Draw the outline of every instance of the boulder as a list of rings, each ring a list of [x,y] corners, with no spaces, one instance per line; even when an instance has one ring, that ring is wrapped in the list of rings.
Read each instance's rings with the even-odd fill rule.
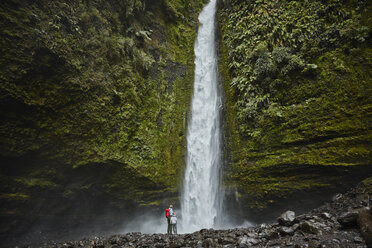
[[[332,215],[331,214],[327,212],[323,212],[321,215],[322,218],[327,219],[331,219],[332,217]]]
[[[202,247],[215,247],[215,245],[213,239],[209,238],[205,239],[202,243]]]
[[[199,240],[196,245],[197,248],[202,248],[203,246],[203,244],[201,240]]]
[[[291,235],[298,229],[299,225],[300,224],[294,224],[294,225],[289,227],[285,226],[283,226],[279,229],[281,234],[284,235]]]
[[[332,201],[336,201],[340,200],[343,196],[342,194],[336,194],[336,195],[332,197]]]
[[[248,237],[247,240],[250,245],[255,245],[259,244],[260,241],[254,238]]]
[[[242,248],[249,247],[253,246],[251,245],[256,245],[260,243],[260,240],[253,238],[245,236],[244,236],[238,239],[238,246]]]
[[[301,223],[300,226],[299,226],[302,231],[306,233],[313,234],[318,234],[318,232],[319,232],[317,227],[313,224],[307,221],[305,221]]]
[[[359,214],[357,220],[358,226],[359,224],[360,232],[361,233],[364,240],[365,240],[368,247],[372,247],[372,216],[369,208],[366,208],[359,210]]]
[[[235,239],[227,237],[222,237],[224,238],[219,238],[218,241],[218,243],[225,245],[230,244],[234,244],[236,242]]]
[[[248,241],[248,237],[246,236],[244,236],[238,239],[238,246],[241,248],[247,248],[251,245],[250,244]]]
[[[338,222],[344,227],[352,227],[357,226],[358,212],[356,211],[352,211],[350,212],[346,212],[341,214],[337,219]]]
[[[283,226],[290,226],[294,224],[296,220],[295,216],[295,212],[291,211],[287,211],[283,213],[282,213],[278,219],[279,224]]]
[[[363,239],[361,237],[357,236],[355,237],[354,238],[354,242],[357,243],[363,243]]]

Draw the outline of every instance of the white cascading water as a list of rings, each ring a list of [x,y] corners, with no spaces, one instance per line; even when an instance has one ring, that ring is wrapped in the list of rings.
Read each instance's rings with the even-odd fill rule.
[[[218,223],[221,219],[221,215],[223,198],[223,193],[220,188],[221,148],[221,138],[220,117],[221,99],[218,88],[218,74],[216,44],[215,38],[216,28],[216,0],[211,0],[204,8],[199,16],[199,20],[200,24],[194,49],[195,51],[195,64],[194,87],[191,110],[191,118],[188,125],[187,146],[187,161],[181,203],[181,214],[182,218],[179,223],[180,231],[185,232],[190,232],[205,228],[217,227]]]

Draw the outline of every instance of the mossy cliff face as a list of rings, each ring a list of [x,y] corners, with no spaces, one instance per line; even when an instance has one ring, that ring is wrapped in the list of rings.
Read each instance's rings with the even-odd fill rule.
[[[0,3],[1,34],[0,101],[1,120],[0,125],[1,202],[2,234],[21,228],[20,220],[30,222],[66,216],[66,220],[78,216],[81,222],[110,210],[112,212],[140,205],[159,205],[159,199],[177,196],[181,171],[184,165],[184,153],[186,126],[193,79],[193,47],[197,26],[197,16],[206,0],[183,1],[179,0],[152,1],[148,0],[102,1],[97,0],[81,1],[27,1],[7,0]]]
[[[258,1],[220,0],[218,17],[221,35],[221,71],[223,75],[227,102],[228,144],[231,151],[228,181],[238,185],[242,199],[251,209],[268,208],[276,204],[276,200],[311,190],[328,191],[333,187],[343,185],[345,175],[353,175],[354,167],[365,176],[371,173],[372,134],[371,129],[372,86],[371,11],[372,1]]]

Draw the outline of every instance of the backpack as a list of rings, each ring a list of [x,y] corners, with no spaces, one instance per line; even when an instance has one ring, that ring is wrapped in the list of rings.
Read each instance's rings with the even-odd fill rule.
[[[166,218],[170,218],[171,216],[170,217],[170,212],[169,211],[171,210],[167,209],[165,211],[165,216]]]
[[[173,225],[177,224],[177,217],[176,216],[172,216],[170,219],[170,224],[174,224]]]

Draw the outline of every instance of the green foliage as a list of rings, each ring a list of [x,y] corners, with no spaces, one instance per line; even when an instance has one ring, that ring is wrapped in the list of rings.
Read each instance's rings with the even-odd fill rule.
[[[0,12],[2,41],[0,45],[0,79],[0,111],[4,120],[0,124],[0,156],[2,185],[0,191],[2,210],[12,208],[20,212],[24,211],[25,201],[31,208],[52,197],[51,204],[46,204],[46,214],[61,214],[62,208],[52,209],[58,199],[64,202],[65,210],[77,203],[82,193],[93,201],[101,201],[95,196],[100,195],[107,206],[121,209],[129,204],[158,205],[161,198],[174,196],[179,188],[180,176],[184,163],[184,149],[187,119],[193,79],[193,48],[198,15],[205,0],[182,1],[145,1],[141,0],[70,2],[64,0],[29,2],[13,0],[2,3]],[[29,216],[24,218],[36,218],[36,215]]]
[[[298,176],[287,178],[282,177],[275,168],[282,168],[283,175],[297,166],[343,166],[366,165],[371,163],[371,99],[366,92],[371,92],[372,50],[370,49],[371,3],[366,1],[353,1],[346,4],[336,1],[273,1],[259,0],[255,1],[221,0],[219,11],[219,21],[222,42],[226,48],[225,62],[228,66],[228,73],[231,80],[225,78],[225,87],[228,91],[228,112],[236,112],[236,117],[228,119],[230,132],[236,134],[231,138],[234,161],[231,165],[230,175],[252,199],[253,203],[269,199],[311,187],[322,187],[327,184]]]

